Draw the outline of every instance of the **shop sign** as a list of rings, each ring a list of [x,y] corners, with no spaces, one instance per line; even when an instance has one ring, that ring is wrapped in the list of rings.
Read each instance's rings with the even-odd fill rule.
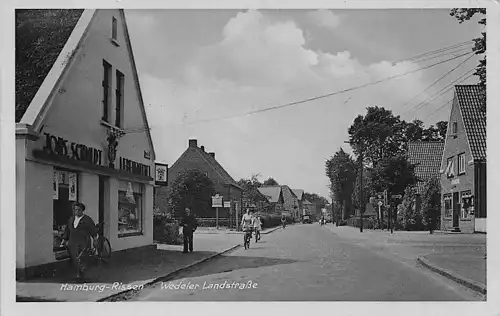
[[[452,185],[456,185],[460,183],[460,179],[458,177],[457,179],[453,179],[451,182]]]
[[[150,170],[150,166],[139,163],[122,157],[120,157],[120,170],[123,170],[133,174],[143,176],[150,177],[151,175]]]
[[[144,150],[144,158],[150,160],[151,158],[151,152],[148,150]]]
[[[76,173],[69,173],[68,179],[69,185],[69,196],[68,200],[71,201],[77,201],[77,177]]]
[[[155,184],[158,185],[162,186],[166,186],[168,182],[168,166],[167,164],[155,163]]]
[[[223,207],[223,197],[218,194],[216,194],[216,195],[212,197],[212,207]]]
[[[57,137],[48,133],[44,133],[45,137],[45,145],[43,149],[48,153],[70,158],[78,161],[82,161],[94,164],[100,166],[102,162],[102,151],[85,145],[72,142],[71,143],[67,140],[61,137]]]

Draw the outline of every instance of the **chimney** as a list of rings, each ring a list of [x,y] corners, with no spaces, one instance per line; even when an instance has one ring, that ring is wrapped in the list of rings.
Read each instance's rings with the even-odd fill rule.
[[[215,158],[215,153],[214,152],[210,152],[209,155],[213,157],[212,158],[216,159]]]
[[[195,139],[189,139],[189,147],[192,148],[197,148],[197,140]]]
[[[203,152],[205,152],[205,148],[206,147],[202,146],[200,147]]]

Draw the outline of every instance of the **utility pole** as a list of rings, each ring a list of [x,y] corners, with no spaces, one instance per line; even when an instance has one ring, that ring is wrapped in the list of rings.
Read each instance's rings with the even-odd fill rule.
[[[360,154],[359,160],[360,176],[360,182],[359,180],[360,185],[359,192],[360,212],[360,232],[363,232],[363,208],[364,210],[363,190],[363,149],[361,144],[359,144]]]

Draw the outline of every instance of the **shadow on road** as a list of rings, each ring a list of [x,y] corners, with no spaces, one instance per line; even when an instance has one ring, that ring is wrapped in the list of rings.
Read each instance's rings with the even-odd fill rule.
[[[211,260],[193,267],[187,270],[178,273],[169,277],[161,281],[170,281],[188,277],[190,278],[199,277],[223,273],[231,272],[236,270],[251,269],[276,265],[291,264],[300,262],[296,260],[262,257],[238,256],[221,256],[221,257]],[[258,249],[257,247],[252,249]]]

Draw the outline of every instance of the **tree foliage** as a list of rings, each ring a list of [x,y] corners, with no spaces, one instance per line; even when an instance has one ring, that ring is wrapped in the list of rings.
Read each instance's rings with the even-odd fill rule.
[[[356,178],[356,164],[352,157],[341,148],[328,160],[327,160],[325,165],[327,177],[330,179],[330,187],[334,201],[340,205],[345,205],[349,207],[354,187],[354,182]]]
[[[421,206],[423,214],[423,222],[431,233],[437,228],[438,219],[440,218],[441,204],[441,186],[439,177],[434,177],[426,181],[424,187]]]
[[[202,217],[210,211],[212,207],[211,197],[215,194],[214,185],[211,179],[196,169],[192,169],[184,172],[179,175],[169,188],[168,193],[168,205],[170,210],[176,218],[181,215],[185,207],[190,207],[196,215]]]
[[[482,97],[485,102],[486,94],[486,31],[483,31],[479,37],[473,39],[475,44],[472,50],[479,55],[483,55],[483,58],[479,62],[479,63],[476,67],[476,72],[474,73],[479,79],[479,84],[483,89]],[[454,17],[461,23],[468,21],[477,14],[481,15],[478,21],[479,24],[486,26],[486,8],[455,8],[451,10],[450,15]],[[486,102],[483,103],[486,105]]]
[[[237,182],[243,189],[243,200],[244,204],[252,204],[256,205],[259,210],[267,211],[269,209],[270,205],[266,197],[259,192],[257,189],[263,185],[259,180],[259,174],[253,174],[250,179],[241,179]]]
[[[263,182],[263,185],[266,186],[277,186],[280,184],[273,178],[271,177],[269,178]]]
[[[417,191],[416,187],[410,186],[405,189],[402,201],[402,203],[398,205],[397,220],[397,227],[407,230],[419,230],[422,225],[422,214],[417,210],[415,206],[417,195]]]

